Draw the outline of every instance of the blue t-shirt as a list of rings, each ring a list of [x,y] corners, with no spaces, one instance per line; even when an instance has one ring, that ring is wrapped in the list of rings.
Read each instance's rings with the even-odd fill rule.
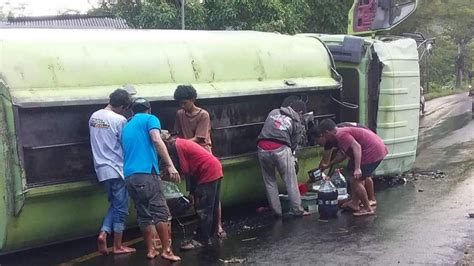
[[[159,174],[158,161],[157,153],[149,134],[150,130],[155,129],[161,130],[161,125],[159,119],[154,115],[143,113],[139,113],[134,115],[132,119],[126,124],[122,131],[122,144],[124,156],[124,174],[125,178],[138,173],[151,174],[154,170],[155,174]]]

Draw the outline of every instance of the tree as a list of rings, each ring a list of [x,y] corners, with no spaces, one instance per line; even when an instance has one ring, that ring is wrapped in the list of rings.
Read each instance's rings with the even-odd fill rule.
[[[186,28],[190,29],[247,30],[255,30],[293,34],[303,32],[340,33],[344,33],[347,26],[347,14],[352,2],[348,0],[342,1],[324,0],[208,0],[203,4],[195,0],[186,0],[185,12],[186,16]],[[101,7],[90,12],[94,14],[113,14],[123,18],[134,28],[180,28],[181,8],[181,0],[121,0],[115,1],[103,0]]]
[[[443,0],[420,0],[417,10],[413,16],[409,18],[398,28],[391,33],[398,34],[404,32],[422,32],[428,37],[436,37],[436,48],[430,66],[430,72],[432,73],[433,81],[440,82],[439,85],[445,85],[455,80],[455,87],[461,87],[464,78],[470,64],[469,48],[469,44],[474,36],[474,7],[471,0],[459,0],[455,1]]]
[[[462,82],[465,78],[467,58],[467,46],[474,36],[474,6],[471,0],[458,0],[456,1],[441,1],[443,6],[442,21],[444,25],[444,31],[446,35],[450,36],[457,46],[457,54],[455,62],[456,72],[456,87],[461,87]]]

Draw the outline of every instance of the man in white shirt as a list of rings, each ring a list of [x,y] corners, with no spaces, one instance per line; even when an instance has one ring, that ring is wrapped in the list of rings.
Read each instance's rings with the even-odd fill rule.
[[[127,119],[121,114],[127,109],[130,104],[130,97],[127,91],[120,89],[116,89],[109,97],[109,104],[104,108],[93,113],[89,120],[89,124],[90,138],[95,170],[99,182],[103,184],[107,193],[110,206],[103,222],[100,233],[97,240],[99,253],[108,254],[107,245],[107,236],[113,233],[114,237],[112,252],[116,254],[135,252],[134,248],[127,247],[122,245],[122,238],[125,227],[124,221],[128,213],[128,192],[124,181],[123,166],[123,152],[121,144],[121,133]]]

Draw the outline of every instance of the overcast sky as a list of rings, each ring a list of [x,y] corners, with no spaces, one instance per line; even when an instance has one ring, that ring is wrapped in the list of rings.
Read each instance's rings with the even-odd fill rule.
[[[23,15],[26,16],[54,15],[61,14],[70,10],[75,10],[81,13],[85,13],[94,6],[96,6],[99,0],[0,0],[0,7],[3,13],[8,14],[11,10],[15,16]]]

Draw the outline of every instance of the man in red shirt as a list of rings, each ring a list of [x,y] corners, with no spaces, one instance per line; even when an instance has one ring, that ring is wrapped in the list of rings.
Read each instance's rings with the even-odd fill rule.
[[[374,214],[374,210],[370,205],[365,185],[365,179],[371,176],[378,166],[388,153],[388,151],[382,139],[369,129],[358,127],[349,127],[337,128],[335,123],[330,119],[325,119],[319,124],[317,132],[318,142],[324,144],[327,142],[336,141],[339,149],[345,156],[341,157],[334,161],[330,162],[329,166],[343,161],[346,157],[350,158],[348,165],[348,171],[353,173],[351,181],[351,188],[353,192],[353,197],[351,201],[345,205],[350,208],[356,211],[353,216],[362,216]],[[359,210],[359,199],[362,203],[363,207]]]
[[[219,198],[220,192],[220,181],[223,176],[223,171],[222,166],[219,160],[204,148],[192,140],[177,138],[171,138],[167,132],[163,132],[162,137],[167,145],[172,160],[176,162],[178,171],[193,178],[196,185],[194,192],[194,206],[199,219],[199,223],[196,236],[193,240],[182,243],[181,249],[186,250],[190,250],[211,244],[211,239],[217,232]]]

